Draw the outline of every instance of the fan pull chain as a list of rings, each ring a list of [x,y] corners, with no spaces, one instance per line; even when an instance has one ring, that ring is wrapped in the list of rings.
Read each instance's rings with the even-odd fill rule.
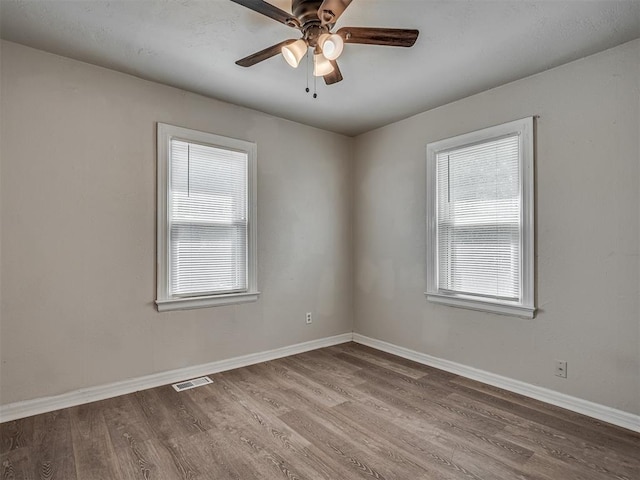
[[[309,93],[310,92],[309,85],[309,50],[307,47],[306,60],[306,90],[305,88],[306,93]]]
[[[309,93],[309,87],[308,83],[309,75],[309,50],[307,50],[307,85],[306,92]],[[314,89],[313,98],[316,99],[317,97],[317,87],[316,78],[314,74],[313,77],[313,83]],[[313,71],[315,71],[315,53],[313,56]]]
[[[309,49],[307,49],[306,60],[306,87],[305,89],[306,93],[310,93],[309,82],[310,71],[309,73],[310,62]],[[314,74],[313,76],[313,88],[314,86],[313,98],[315,99],[318,97],[317,92],[317,80]],[[314,67],[314,71],[315,69],[315,54],[313,57]]]
[[[317,78],[314,74],[313,81],[314,85],[314,89],[313,98],[316,99],[318,95],[317,94]]]

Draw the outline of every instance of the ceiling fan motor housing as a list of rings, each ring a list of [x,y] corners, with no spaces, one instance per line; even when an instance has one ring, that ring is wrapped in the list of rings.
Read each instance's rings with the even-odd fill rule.
[[[319,22],[318,14],[317,13],[319,8],[322,3],[322,0],[292,0],[292,14],[299,20],[301,25],[303,26],[307,23],[312,22]]]
[[[297,18],[300,23],[300,29],[302,30],[304,38],[311,47],[316,47],[319,36],[324,33],[328,33],[334,25],[333,22],[323,25],[318,16],[318,11],[324,0],[292,0],[292,13]],[[330,19],[334,17],[332,15]]]

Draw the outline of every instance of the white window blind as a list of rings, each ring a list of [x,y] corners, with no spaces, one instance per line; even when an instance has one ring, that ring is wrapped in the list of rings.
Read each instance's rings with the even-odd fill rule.
[[[438,265],[439,285],[441,290],[505,300],[517,301],[520,297],[520,231],[521,217],[519,155],[519,135],[516,134],[466,147],[437,153],[438,201],[437,221],[438,235]]]
[[[174,296],[198,296],[247,291],[247,282],[248,254],[247,179],[248,153],[194,143],[172,138],[170,144],[170,162],[169,217],[169,295]]]

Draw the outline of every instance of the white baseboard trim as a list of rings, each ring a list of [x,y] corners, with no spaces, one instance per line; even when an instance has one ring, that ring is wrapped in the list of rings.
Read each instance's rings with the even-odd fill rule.
[[[4,422],[105,399],[142,390],[178,382],[187,379],[229,370],[309,351],[352,341],[426,365],[456,374],[595,418],[640,433],[640,416],[537,386],[429,355],[356,333],[346,333],[340,335],[314,340],[284,347],[195,366],[188,367],[69,392],[59,395],[18,402],[0,406],[0,422]]]
[[[432,356],[359,334],[353,333],[353,341],[367,346],[452,373],[532,398],[604,421],[633,431],[640,432],[640,416],[544,388],[450,361]]]
[[[352,341],[352,332],[324,338],[266,351],[169,371],[78,390],[58,395],[13,403],[0,406],[0,422],[4,422],[105,399],[146,389],[174,383],[187,379],[229,370],[309,351]]]

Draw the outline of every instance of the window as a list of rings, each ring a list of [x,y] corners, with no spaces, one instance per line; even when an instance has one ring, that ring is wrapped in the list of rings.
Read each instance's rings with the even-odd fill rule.
[[[157,305],[159,311],[196,308],[258,300],[256,273],[256,145],[252,143],[159,123],[157,129],[158,178],[157,261]]]
[[[429,144],[427,148],[427,297],[430,301],[460,307],[531,318],[535,311],[534,304],[533,127],[533,118],[527,118]]]

